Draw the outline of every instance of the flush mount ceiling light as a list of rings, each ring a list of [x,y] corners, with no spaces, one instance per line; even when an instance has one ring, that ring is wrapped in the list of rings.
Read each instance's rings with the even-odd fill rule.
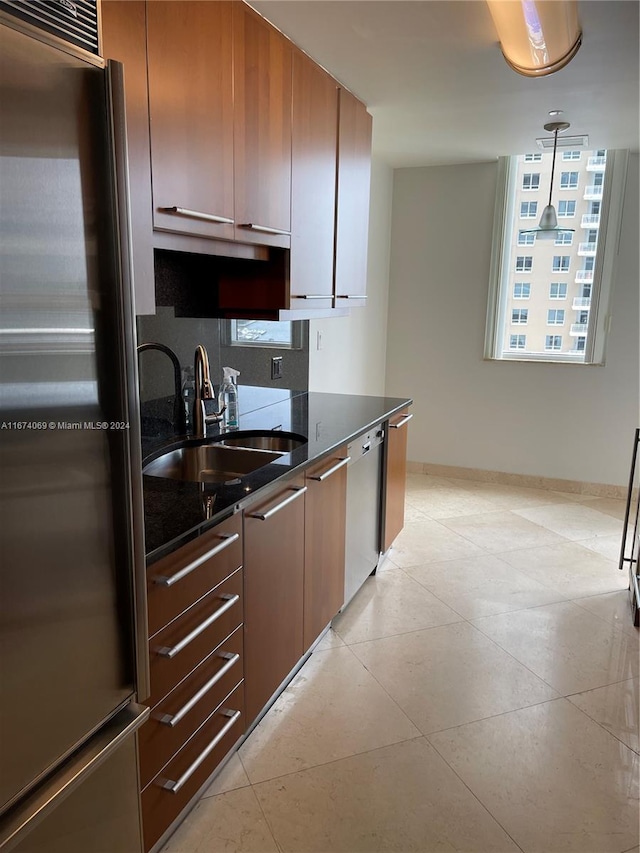
[[[578,17],[577,0],[487,0],[488,5],[496,28],[505,60],[515,71],[526,76],[537,77],[550,74],[564,67],[573,57],[581,45],[582,33]]]
[[[565,131],[570,127],[569,122],[557,121],[545,124],[544,129],[548,132],[554,132],[553,143],[553,152],[548,203],[542,213],[539,224],[536,228],[521,231],[524,234],[531,233],[535,234],[537,238],[546,239],[554,238],[560,233],[573,233],[574,229],[558,227],[556,210],[552,204],[552,192],[556,158],[558,133]]]

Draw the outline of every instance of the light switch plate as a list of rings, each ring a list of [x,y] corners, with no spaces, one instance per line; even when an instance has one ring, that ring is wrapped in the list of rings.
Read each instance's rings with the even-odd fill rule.
[[[283,374],[283,360],[282,356],[271,357],[271,379],[274,380],[282,378]]]

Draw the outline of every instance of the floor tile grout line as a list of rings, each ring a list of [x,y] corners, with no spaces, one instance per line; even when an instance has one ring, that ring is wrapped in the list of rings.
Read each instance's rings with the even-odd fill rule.
[[[472,789],[445,757],[438,749],[436,745],[429,740],[428,736],[424,736],[426,741],[437,754],[445,763],[479,804],[511,840],[522,853],[527,853],[524,849],[515,839],[512,835],[482,800],[478,794]]]
[[[277,838],[273,828],[258,796],[253,784],[250,782],[250,786],[253,795],[263,816],[275,845],[279,853],[284,853],[283,849]]]
[[[609,735],[617,740],[624,747],[636,755],[640,756],[640,749],[635,749],[625,742],[617,735],[593,717],[582,708],[572,702],[570,696],[563,697],[572,704],[571,705],[588,718],[589,720],[597,725]],[[578,693],[579,694],[570,694],[573,696],[582,695]],[[614,685],[605,685],[606,688]],[[623,682],[615,682],[619,684]],[[591,691],[583,691],[587,693]],[[603,689],[601,688],[593,688],[596,689]]]

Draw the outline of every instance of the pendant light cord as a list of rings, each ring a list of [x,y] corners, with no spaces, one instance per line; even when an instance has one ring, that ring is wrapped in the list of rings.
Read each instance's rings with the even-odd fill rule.
[[[558,132],[558,128],[556,128],[554,132],[554,143],[552,165],[552,169],[550,183],[550,188],[548,206],[550,206],[552,201],[552,192],[554,176],[556,155],[557,140]]]

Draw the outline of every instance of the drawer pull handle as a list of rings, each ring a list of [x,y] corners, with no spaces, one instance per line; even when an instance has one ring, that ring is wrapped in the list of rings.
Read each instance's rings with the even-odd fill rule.
[[[242,223],[237,227],[250,230],[261,233],[282,236],[290,236],[291,232],[289,231],[273,228],[252,223]]]
[[[241,716],[241,711],[224,710],[221,714],[229,718],[227,722],[203,751],[179,778],[176,780],[159,779],[157,784],[164,789],[172,793],[176,794],[184,785],[235,724]]]
[[[189,574],[205,562],[218,554],[224,550],[239,539],[239,534],[222,534],[217,537],[223,540],[223,541],[187,565],[171,576],[166,576],[158,575],[153,578],[154,583],[162,586],[169,587]]]
[[[210,679],[174,714],[163,714],[155,718],[162,724],[172,727],[176,726],[182,719],[231,668],[241,659],[239,654],[223,653],[218,656],[226,660],[226,663],[218,670],[214,676]]]
[[[322,295],[300,295],[292,294],[291,297],[293,299],[318,300],[332,300],[332,294]]]
[[[238,594],[232,595],[227,594],[219,596],[226,602],[174,646],[170,647],[161,647],[156,649],[156,653],[161,656],[171,659],[181,651],[209,627],[219,618],[239,601],[240,597]]]
[[[338,299],[368,299],[367,294],[353,295],[355,294],[350,294],[348,295],[336,295],[337,300]]]
[[[171,213],[182,216],[222,224],[234,224],[234,220],[227,217],[218,216],[207,213],[175,206],[159,208],[161,211],[167,213]]]
[[[397,423],[389,423],[390,428],[397,429],[401,428],[405,425],[413,418],[413,414],[409,414]]]
[[[351,457],[347,456],[348,457],[343,458],[336,464],[330,468],[322,474],[318,476],[311,476],[307,478],[314,481],[322,482],[332,475],[332,474],[346,465],[351,461]]]
[[[265,513],[250,513],[249,517],[264,521],[270,518],[292,502],[300,497],[307,491],[307,487],[306,486],[299,488],[291,488],[294,494],[287,498],[277,505]]]

